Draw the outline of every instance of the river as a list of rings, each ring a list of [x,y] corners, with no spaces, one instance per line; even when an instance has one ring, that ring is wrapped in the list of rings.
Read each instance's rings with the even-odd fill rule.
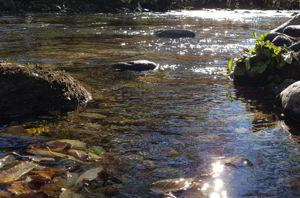
[[[81,81],[92,92],[94,100],[89,104],[85,112],[73,112],[59,118],[43,118],[17,123],[26,128],[48,128],[47,132],[34,137],[22,134],[22,138],[16,136],[8,145],[6,134],[1,134],[0,145],[3,151],[19,149],[20,143],[41,139],[54,139],[58,138],[79,139],[94,145],[102,146],[106,151],[108,156],[105,163],[112,173],[123,182],[116,197],[157,197],[161,196],[150,190],[149,185],[158,180],[174,178],[200,178],[204,183],[201,189],[175,193],[177,197],[237,198],[242,197],[300,197],[300,138],[291,134],[283,129],[271,103],[257,90],[234,87],[233,83],[226,75],[226,60],[230,57],[238,56],[242,49],[254,46],[253,32],[264,33],[285,21],[293,14],[289,11],[228,10],[200,10],[198,11],[175,11],[163,13],[65,15],[61,14],[28,14],[24,16],[0,16],[0,59],[25,64],[29,63],[66,71]],[[144,59],[159,63],[159,70],[141,74],[126,72],[113,72],[109,66],[115,62]],[[196,38],[177,39],[173,40],[154,37],[153,33],[159,29],[185,28],[196,32]],[[244,159],[241,163],[235,164],[233,159]],[[206,175],[211,172],[219,173],[211,177]],[[225,160],[230,160],[225,164],[221,164]]]

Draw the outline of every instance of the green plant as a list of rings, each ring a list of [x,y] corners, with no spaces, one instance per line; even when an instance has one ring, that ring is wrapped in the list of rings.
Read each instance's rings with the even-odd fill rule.
[[[254,48],[246,51],[245,55],[242,56],[234,61],[230,58],[227,65],[227,72],[228,74],[232,73],[235,67],[244,67],[247,74],[251,77],[255,77],[259,75],[263,74],[267,72],[271,72],[293,62],[293,53],[289,51],[286,47],[280,47],[276,46],[265,38],[269,35],[268,34],[264,34],[257,38],[256,34],[254,32],[252,36],[256,38],[256,43]]]

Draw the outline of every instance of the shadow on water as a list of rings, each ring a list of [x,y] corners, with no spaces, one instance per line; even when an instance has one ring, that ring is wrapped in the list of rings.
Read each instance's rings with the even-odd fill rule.
[[[35,64],[56,69],[65,70],[81,81],[93,93],[94,99],[88,106],[85,112],[71,112],[57,119],[41,119],[18,123],[22,128],[21,132],[14,131],[27,137],[44,137],[45,141],[55,139],[76,139],[103,148],[106,154],[101,162],[109,172],[121,181],[115,197],[161,197],[150,189],[150,184],[160,180],[176,178],[191,178],[201,185],[188,191],[174,193],[178,197],[234,197],[299,197],[300,162],[299,139],[290,135],[279,126],[278,114],[262,90],[234,87],[232,82],[224,74],[227,57],[239,55],[240,49],[252,46],[254,42],[250,35],[254,31],[261,33],[284,21],[290,16],[291,12],[259,11],[216,11],[204,10],[191,12],[149,13],[119,15],[107,14],[66,16],[62,15],[32,15],[24,17],[4,16],[0,18],[0,30],[2,34],[0,41],[0,58],[16,62]],[[147,59],[159,63],[159,70],[140,74],[132,72],[121,73],[112,71],[110,65],[116,62],[136,59]],[[156,38],[153,34],[157,29],[184,28],[194,31],[197,36],[192,39],[166,39]],[[95,186],[90,193],[84,193],[88,197],[100,197],[105,195]],[[0,146],[7,141],[0,138]],[[9,134],[13,131],[5,130],[3,134]]]

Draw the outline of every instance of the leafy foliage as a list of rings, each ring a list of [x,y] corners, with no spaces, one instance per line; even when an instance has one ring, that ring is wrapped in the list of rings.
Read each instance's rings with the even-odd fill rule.
[[[246,54],[239,58],[235,61],[236,65],[234,66],[233,59],[229,59],[227,69],[229,74],[232,73],[235,67],[245,67],[246,72],[250,77],[255,77],[261,75],[265,73],[275,71],[273,70],[279,69],[293,62],[293,53],[289,51],[286,47],[280,47],[276,46],[269,41],[264,40],[269,34],[264,34],[257,38],[255,46],[253,49],[246,51]],[[252,34],[256,37],[255,33]]]

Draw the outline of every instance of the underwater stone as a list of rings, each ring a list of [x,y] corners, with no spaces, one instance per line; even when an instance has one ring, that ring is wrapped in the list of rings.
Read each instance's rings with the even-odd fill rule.
[[[192,38],[196,36],[195,33],[189,30],[173,29],[175,30],[162,30],[155,32],[155,35],[161,38]]]
[[[33,116],[51,113],[52,112],[66,112],[79,109],[84,108],[91,99],[91,94],[72,77],[64,72],[33,68],[33,69],[20,65],[8,63],[0,63],[0,120],[10,120],[27,116]]]
[[[118,71],[124,71],[128,70],[133,71],[143,71],[154,70],[157,66],[157,64],[153,62],[146,60],[138,60],[134,61],[124,62],[117,63],[113,65],[112,64],[112,68]]]

